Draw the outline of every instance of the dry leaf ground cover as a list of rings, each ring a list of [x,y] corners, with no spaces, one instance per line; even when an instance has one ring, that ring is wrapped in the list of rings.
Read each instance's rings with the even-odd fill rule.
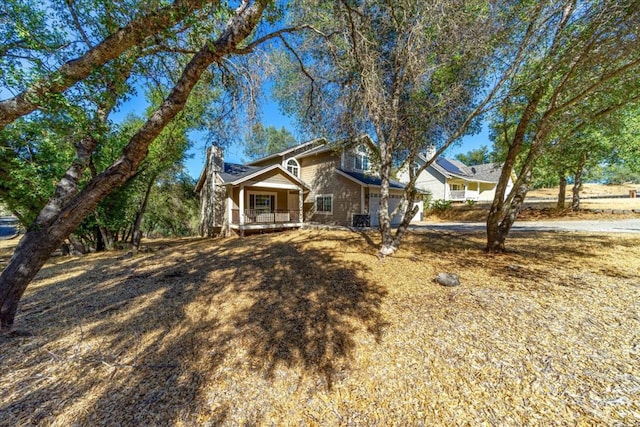
[[[32,333],[0,337],[0,425],[382,425],[639,425],[640,419],[640,237],[552,233],[515,234],[509,241],[510,253],[498,256],[484,254],[482,234],[444,233],[410,234],[397,256],[381,261],[375,257],[378,235],[344,231],[306,230],[230,239],[188,239],[153,243],[154,252],[123,258],[121,252],[53,258],[26,292],[15,329]],[[439,271],[459,273],[462,286],[448,289],[432,282]],[[0,263],[6,262],[10,248],[0,241]]]

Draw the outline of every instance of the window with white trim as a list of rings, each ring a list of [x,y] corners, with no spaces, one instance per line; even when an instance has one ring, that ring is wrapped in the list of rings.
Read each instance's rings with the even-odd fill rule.
[[[361,145],[357,147],[356,151],[354,154],[354,169],[358,170],[367,171],[369,170],[369,158],[368,153],[365,147]]]
[[[316,195],[316,212],[318,213],[331,214],[333,207],[333,194],[327,195]]]
[[[275,206],[275,194],[271,194],[265,193],[261,194],[257,193],[250,194],[249,195],[249,205],[250,209],[262,212],[272,212]]]
[[[299,178],[300,177],[299,172],[300,174],[300,166],[296,159],[292,158],[286,161],[286,169],[293,175]]]

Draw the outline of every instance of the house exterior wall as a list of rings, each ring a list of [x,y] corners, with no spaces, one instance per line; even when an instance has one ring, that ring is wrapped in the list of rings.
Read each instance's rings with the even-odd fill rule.
[[[288,198],[289,190],[275,189],[266,187],[244,186],[244,209],[250,209],[250,204],[249,193],[267,193],[271,194],[275,193],[276,197],[276,203],[275,210],[288,210]],[[240,188],[235,186],[232,190],[233,194],[232,199],[232,209],[239,210],[239,198]]]
[[[313,189],[306,197],[304,206],[305,212],[305,221],[327,224],[344,225],[351,225],[353,214],[358,214],[362,212],[361,199],[361,186],[336,172],[336,168],[340,167],[340,156],[333,153],[323,153],[316,156],[303,157],[299,160],[301,168],[301,179]],[[316,195],[332,195],[332,213],[316,212]]]
[[[362,144],[350,148],[344,151],[340,157],[340,166],[342,170],[350,172],[371,173],[373,166],[369,152],[364,144]],[[367,156],[368,162],[368,168],[365,169],[356,167],[357,164],[356,159],[358,157],[362,158],[363,154]]]
[[[464,187],[466,184],[466,189],[473,192],[477,191],[479,186],[479,190],[478,201],[487,202],[492,201],[495,195],[496,183],[481,182],[464,180],[460,178],[454,178],[448,179],[434,168],[430,165],[421,173],[416,182],[416,188],[424,190],[430,191],[432,195],[432,200],[449,200],[451,195],[450,192],[450,184],[458,184]],[[404,168],[398,172],[398,180],[406,184],[409,180],[409,175],[407,170]],[[510,178],[506,193],[510,191],[513,185],[513,180]]]
[[[479,201],[484,201],[486,202],[491,201],[494,199],[496,188],[496,184],[488,183],[480,183],[480,188]],[[475,189],[475,187],[472,188]]]
[[[249,182],[251,185],[258,186],[283,186],[290,187],[292,190],[295,186],[297,189],[298,184],[294,182],[286,176],[278,169],[273,170],[261,175],[255,179]]]
[[[447,185],[446,178],[431,166],[428,166],[418,177],[416,181],[416,188],[422,190],[431,192],[431,200],[444,200],[447,193]],[[399,171],[397,175],[400,182],[405,183],[409,183],[409,174],[407,169],[405,168]]]

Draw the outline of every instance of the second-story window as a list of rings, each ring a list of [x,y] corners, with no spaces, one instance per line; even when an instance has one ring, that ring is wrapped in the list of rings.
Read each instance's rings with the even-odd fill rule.
[[[293,159],[289,159],[286,163],[286,169],[293,175],[299,178],[300,168],[299,164],[296,159],[291,158]]]
[[[357,170],[361,170],[365,171],[369,170],[369,158],[368,154],[366,150],[363,146],[359,146],[356,151],[355,156],[355,161],[354,168]]]

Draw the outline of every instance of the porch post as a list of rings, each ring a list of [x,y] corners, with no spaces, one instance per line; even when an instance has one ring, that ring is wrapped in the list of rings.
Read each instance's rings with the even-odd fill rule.
[[[233,221],[233,201],[232,197],[233,187],[229,185],[226,186],[227,192],[227,228],[225,232],[228,237],[229,234],[231,229],[231,225]]]
[[[299,203],[299,221],[300,223],[304,222],[303,215],[303,193],[302,189],[299,189],[298,191]]]
[[[364,186],[361,186],[361,193],[360,197],[361,201],[361,214],[365,214],[365,191]]]
[[[239,195],[239,225],[243,225],[245,221],[244,202],[244,184],[240,184]]]

